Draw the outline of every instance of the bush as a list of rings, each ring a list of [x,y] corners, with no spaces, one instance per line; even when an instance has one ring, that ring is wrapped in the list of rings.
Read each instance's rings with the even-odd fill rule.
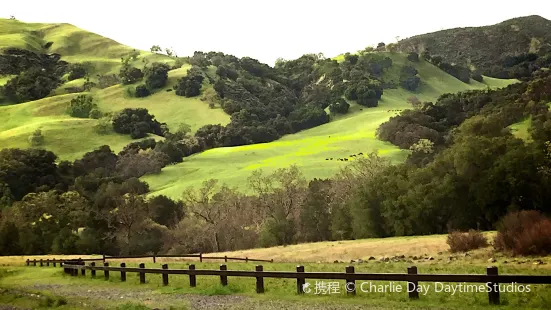
[[[415,52],[410,52],[407,57],[408,60],[414,62],[418,62],[419,60],[419,54]]]
[[[40,129],[36,129],[28,138],[28,141],[31,146],[36,147],[42,145],[44,142],[44,137],[42,134]]]
[[[494,242],[494,246],[496,250],[510,252],[514,255],[546,255],[551,253],[551,220],[546,217],[539,212],[534,210],[530,211],[524,211],[509,213],[503,218],[498,228],[498,233]]]
[[[123,65],[120,70],[119,76],[123,84],[128,85],[128,84],[132,84],[139,80],[143,78],[144,74],[143,73],[140,69],[127,65]]]
[[[110,118],[106,117],[101,119],[100,119],[96,125],[94,127],[94,131],[99,134],[102,135],[108,134],[109,133],[113,131],[112,124]]]
[[[150,66],[145,68],[145,74],[146,84],[149,89],[152,90],[164,87],[168,78],[168,72],[170,68],[167,64],[163,63],[154,63]]]
[[[464,252],[488,246],[488,242],[481,232],[474,230],[470,230],[467,232],[463,232],[455,231],[448,234],[447,240],[447,244],[450,246],[450,250],[452,253],[457,252]]]
[[[78,63],[74,64],[72,64],[69,69],[71,70],[69,76],[68,75],[68,80],[71,81],[77,79],[82,78],[87,74],[87,70],[85,66],[85,65]]]
[[[344,114],[348,112],[350,106],[348,102],[342,98],[339,98],[336,102],[332,103],[329,105],[329,109],[331,113],[337,113]]]
[[[92,108],[94,109],[90,110],[88,117],[92,119],[100,119],[103,115],[101,111],[97,108]]]
[[[79,95],[71,100],[70,105],[68,109],[68,114],[74,117],[83,118],[88,118],[92,110],[98,109],[97,105],[93,102],[93,98],[89,96],[85,95]]]
[[[151,94],[149,90],[144,84],[136,86],[135,91],[135,96],[139,98],[146,97],[150,95]]]

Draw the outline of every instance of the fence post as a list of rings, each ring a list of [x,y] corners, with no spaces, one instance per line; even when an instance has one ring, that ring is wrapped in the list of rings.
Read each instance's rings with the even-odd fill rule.
[[[227,262],[228,261],[227,256],[226,254],[224,257],[224,261]]]
[[[346,279],[345,290],[346,288],[347,295],[354,295],[356,294],[355,281],[356,280],[350,279]],[[355,267],[353,266],[348,266],[345,268],[345,272],[348,274],[354,274],[355,272]]]
[[[121,271],[121,282],[125,282],[126,280],[126,271],[122,270]],[[122,268],[126,268],[126,264],[124,262],[120,264],[121,269]]]
[[[259,293],[264,293],[264,278],[260,275],[256,277],[256,292]],[[258,265],[255,267],[255,271],[259,272],[263,272],[263,267],[262,265]]]
[[[203,261],[202,253],[199,253],[199,256],[200,262],[204,262]]]
[[[96,276],[96,270],[92,269],[91,270],[91,274],[92,278],[95,278]],[[95,267],[95,262],[91,262],[89,265],[92,267]]]
[[[108,269],[104,269],[104,274],[105,280],[109,280],[109,271]],[[109,267],[109,263],[105,262],[103,263],[104,267]]]
[[[153,258],[153,263],[156,263],[156,257],[154,254],[152,258]]]
[[[49,266],[50,264],[50,260],[48,258],[46,261],[46,266],[50,267]]]
[[[169,281],[168,277],[168,273],[164,273],[162,274],[163,286],[167,286]],[[166,270],[168,269],[168,265],[167,264],[163,264],[162,267],[162,269]]]
[[[227,266],[225,264],[221,264],[223,265],[220,265],[220,269],[222,272],[220,276],[221,285],[226,286],[228,282],[227,277],[226,275],[221,275],[225,273],[222,271],[226,271],[227,270]]]
[[[81,269],[81,273],[84,277],[86,272],[85,267],[85,263],[86,262],[82,261],[78,263],[80,264],[78,265],[80,265],[84,268]]]
[[[40,259],[40,267],[43,267],[43,259]]]
[[[53,263],[53,267],[56,267],[56,261],[54,258]]]
[[[245,257],[245,262],[248,263],[248,257]]]
[[[105,255],[105,254],[102,254],[102,261],[105,262],[105,258],[106,260]]]
[[[408,281],[407,288],[408,294],[410,299],[419,299],[418,285],[418,281]],[[407,273],[411,275],[416,275],[417,273],[417,268],[416,266],[412,266],[407,268]]]
[[[273,263],[273,259],[271,259],[271,263]]]
[[[28,258],[26,261],[26,266],[29,266],[30,265],[30,261]]]
[[[499,284],[496,282],[488,282],[491,288],[492,289],[488,290],[489,303],[493,305],[497,305],[500,304],[500,296],[498,286]],[[487,267],[487,275],[498,275],[498,268],[494,266],[490,266],[492,267]]]
[[[145,282],[145,273],[143,272],[139,272],[140,284],[144,284]],[[144,263],[140,263],[139,266],[139,268],[145,268],[145,264]]]
[[[297,293],[300,294],[304,294],[303,285],[304,287],[305,282],[305,278],[302,276],[298,275],[297,278]],[[304,266],[299,265],[299,266],[296,267],[296,272],[299,273],[304,273]]]
[[[63,267],[63,261],[60,261],[60,267]]]
[[[190,283],[190,287],[196,287],[196,275],[190,273],[189,277]],[[195,270],[195,266],[194,264],[190,264],[189,266],[189,270]]]
[[[33,266],[36,266],[36,262],[37,262],[35,258],[33,261]]]

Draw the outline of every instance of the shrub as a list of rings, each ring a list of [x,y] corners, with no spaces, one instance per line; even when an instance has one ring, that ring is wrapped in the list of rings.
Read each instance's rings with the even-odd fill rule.
[[[544,216],[538,211],[530,210],[532,211],[524,211],[509,213],[503,218],[498,228],[498,233],[494,241],[494,246],[496,250],[510,252],[514,255],[545,255],[551,253],[551,220]]]
[[[150,95],[151,94],[149,90],[144,84],[136,86],[135,91],[135,96],[139,98],[146,97]]]
[[[120,70],[119,76],[123,84],[128,85],[128,84],[132,84],[139,80],[143,78],[144,74],[143,73],[140,69],[127,65],[123,65]]]
[[[68,114],[74,117],[83,118],[88,118],[92,110],[98,109],[97,105],[93,102],[93,98],[91,96],[83,95],[79,95],[71,100],[70,105],[68,109]]]
[[[447,243],[450,247],[450,252],[463,252],[488,246],[487,239],[483,236],[481,232],[474,230],[470,230],[467,232],[454,231],[447,235]]]
[[[87,69],[84,64],[79,63],[74,64],[70,65],[70,73],[68,77],[68,80],[71,81],[76,79],[83,78],[87,73]]]
[[[408,60],[414,62],[418,62],[419,60],[419,54],[415,52],[410,52],[407,57]]]
[[[88,117],[92,119],[100,119],[103,115],[101,111],[97,108],[92,108],[94,109],[90,110]]]
[[[332,103],[329,105],[329,109],[331,113],[337,113],[344,114],[348,112],[350,106],[348,102],[342,98],[339,98],[336,102]]]
[[[44,142],[44,137],[40,129],[36,129],[28,138],[28,141],[31,146],[36,147],[42,145]]]
[[[108,133],[112,132],[112,124],[110,118],[106,117],[105,117],[101,119],[100,119],[96,125],[94,127],[94,131],[99,134],[102,135],[108,134]]]
[[[170,68],[166,63],[160,63],[156,62],[156,63],[151,64],[151,66],[145,68],[145,74],[146,84],[149,89],[153,90],[159,88],[164,87],[168,78],[168,72]]]

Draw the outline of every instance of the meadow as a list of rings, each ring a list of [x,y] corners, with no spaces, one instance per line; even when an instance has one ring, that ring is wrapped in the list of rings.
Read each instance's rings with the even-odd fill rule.
[[[109,280],[104,280],[103,272],[98,271],[95,279],[91,278],[89,270],[85,276],[72,277],[64,274],[62,268],[23,266],[25,259],[43,258],[47,256],[22,257],[5,257],[0,259],[0,287],[7,291],[0,293],[0,305],[9,299],[11,304],[33,302],[23,292],[46,296],[54,300],[64,299],[68,305],[59,308],[68,309],[75,305],[97,307],[140,309],[158,308],[187,309],[231,308],[240,309],[254,308],[277,309],[354,309],[366,307],[381,309],[412,308],[479,309],[488,308],[488,295],[482,292],[458,292],[454,294],[437,291],[436,284],[432,284],[426,294],[420,293],[420,300],[409,300],[407,292],[376,292],[358,289],[357,295],[353,297],[345,295],[344,281],[339,282],[340,291],[329,294],[316,294],[314,290],[301,296],[296,294],[296,279],[265,279],[265,294],[255,293],[255,279],[228,277],[228,286],[222,286],[217,276],[197,276],[197,287],[190,287],[188,277],[184,275],[169,275],[169,286],[162,286],[161,275],[146,274],[146,284],[140,284],[136,273],[127,273],[127,282],[121,282],[119,272],[111,272]],[[405,273],[408,266],[417,265],[419,273],[438,274],[484,274],[488,265],[497,265],[500,274],[519,274],[536,275],[551,274],[550,257],[510,257],[495,253],[490,247],[463,253],[448,253],[444,235],[407,237],[314,243],[216,254],[237,257],[247,255],[255,258],[272,256],[275,263],[261,263],[266,271],[294,271],[297,265],[304,265],[305,271],[334,272],[344,272],[346,266],[353,265],[357,272],[374,273]],[[168,258],[157,258],[156,264],[149,259],[130,259],[108,260],[111,266],[117,266],[123,261],[130,267],[136,267],[143,261],[146,268],[160,268],[160,264],[168,264],[170,269],[188,269],[189,264],[195,264],[197,269],[219,269],[220,264],[226,264],[229,270],[254,270],[256,263],[232,262],[199,262],[195,259],[184,260]],[[524,308],[546,308],[551,299],[551,285],[532,285],[530,293],[501,292],[502,309]],[[386,281],[372,281],[376,285],[391,285]],[[316,288],[316,280],[307,280],[312,288]],[[405,283],[392,282],[392,285],[405,287]],[[392,258],[387,262],[381,261],[382,256]],[[533,264],[540,258],[545,264]],[[404,255],[404,259],[393,259],[399,255]],[[495,232],[487,232],[488,237],[494,236]],[[488,262],[488,257],[494,258],[496,262]],[[15,291],[21,298],[14,298]],[[333,258],[339,262],[330,262]],[[376,259],[369,260],[370,255]]]

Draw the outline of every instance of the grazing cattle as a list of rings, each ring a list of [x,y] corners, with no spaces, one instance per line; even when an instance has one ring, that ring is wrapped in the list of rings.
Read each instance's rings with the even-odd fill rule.
[[[333,158],[330,158],[330,160],[333,160]]]
[[[363,155],[363,153],[361,152],[357,155]]]
[[[344,161],[348,161],[348,158],[344,158]]]
[[[327,157],[325,160],[329,160]]]

